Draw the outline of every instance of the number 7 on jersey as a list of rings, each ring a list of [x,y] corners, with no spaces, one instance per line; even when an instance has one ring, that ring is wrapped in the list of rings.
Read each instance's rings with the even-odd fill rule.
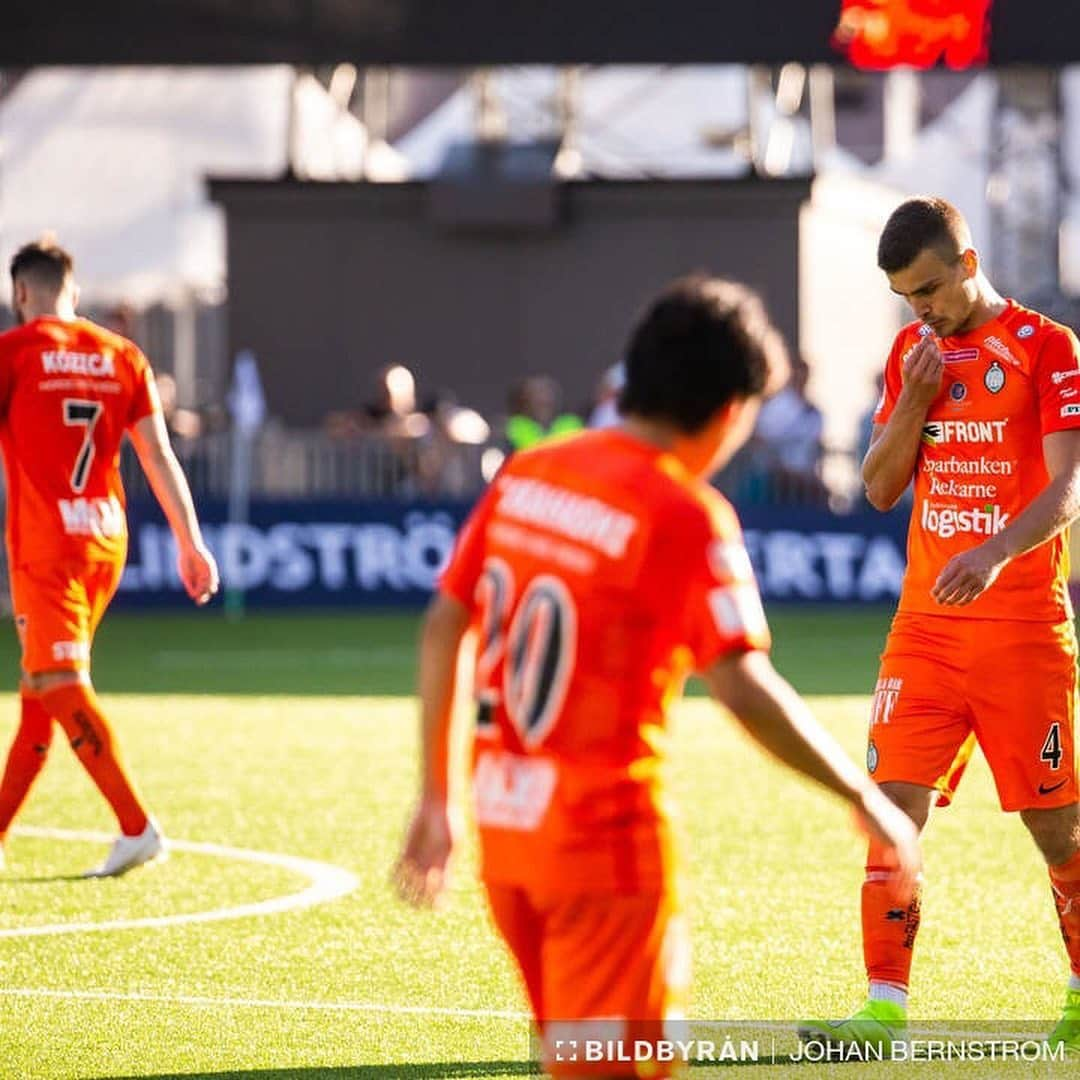
[[[75,463],[71,478],[71,485],[73,492],[80,493],[84,490],[95,451],[93,437],[94,429],[103,409],[102,403],[81,399],[64,399],[62,403],[64,424],[68,426],[83,426],[86,430]]]

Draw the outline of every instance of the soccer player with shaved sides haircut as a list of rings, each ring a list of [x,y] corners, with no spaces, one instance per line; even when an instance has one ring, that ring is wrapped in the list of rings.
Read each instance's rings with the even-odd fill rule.
[[[164,850],[161,830],[149,814],[121,758],[118,742],[90,680],[90,652],[94,633],[118,585],[127,554],[127,527],[119,465],[121,440],[128,435],[177,541],[180,579],[195,603],[204,604],[218,588],[217,568],[202,539],[187,483],[169,444],[152,372],[142,352],[131,342],[75,314],[78,295],[70,254],[51,242],[22,246],[11,262],[13,304],[20,326],[0,336],[0,436],[7,481],[7,542],[13,609],[22,648],[21,717],[0,783],[0,867],[9,828],[45,762],[56,722],[118,819],[119,835],[95,876],[115,876],[159,856]]]
[[[1073,331],[995,291],[984,271],[961,212],[941,198],[925,197],[906,200],[890,216],[880,238],[878,261],[894,293],[906,300],[916,318],[898,333],[884,369],[884,387],[862,473],[870,503],[885,511],[914,483],[907,569],[896,616],[885,646],[870,719],[867,764],[871,776],[921,830],[934,807],[949,804],[976,742],[992,770],[1002,810],[1018,812],[1044,858],[1071,969],[1063,1014],[1049,1042],[1080,1052],[1080,834],[1075,739],[1076,645],[1068,586],[1068,528],[1080,513],[1080,351]],[[920,897],[899,909],[890,893],[891,873],[879,844],[871,841],[862,893],[862,932],[870,992],[864,1006],[846,1021],[807,1021],[799,1028],[804,1040],[834,1044],[888,1044],[906,1031],[908,981],[920,918]]]
[[[427,616],[421,642],[419,679],[423,750],[421,792],[397,868],[398,889],[413,903],[432,902],[441,892],[459,826],[451,776],[452,714],[459,649],[470,626],[478,635],[474,682],[476,716],[473,786],[484,882],[493,919],[517,964],[546,1047],[546,1067],[557,1076],[636,1076],[635,1066],[612,1058],[588,1066],[557,1049],[601,1025],[606,1036],[627,1046],[664,1037],[664,1021],[683,1014],[688,1000],[689,953],[677,846],[663,779],[669,708],[691,669],[702,673],[712,693],[764,748],[851,803],[883,848],[893,850],[912,883],[920,860],[913,826],[839,750],[768,661],[769,633],[734,509],[706,480],[746,441],[763,396],[786,379],[787,355],[756,294],[733,282],[695,275],[675,282],[655,299],[629,340],[619,426],[558,439],[512,457],[467,520]],[[673,1074],[655,1062],[654,1080]]]

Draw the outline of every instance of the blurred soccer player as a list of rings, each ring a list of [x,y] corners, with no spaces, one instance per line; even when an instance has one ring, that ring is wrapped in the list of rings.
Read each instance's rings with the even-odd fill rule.
[[[712,693],[763,747],[853,804],[882,846],[898,850],[900,867],[913,884],[919,858],[914,828],[839,750],[768,661],[769,634],[734,509],[704,480],[733,454],[751,431],[763,394],[786,378],[786,353],[757,296],[736,283],[696,276],[677,281],[656,299],[631,337],[618,427],[568,437],[514,456],[472,512],[426,617],[420,652],[423,763],[421,792],[396,872],[401,893],[415,903],[432,902],[442,889],[457,830],[450,773],[451,715],[459,647],[470,623],[478,632],[475,684],[477,715],[473,785],[485,884],[495,923],[516,959],[547,1050],[547,1067],[557,1075],[626,1075],[627,1066],[608,1061],[590,1069],[560,1057],[557,1041],[601,1029],[607,1038],[655,1039],[688,1002],[689,954],[673,828],[661,774],[668,739],[667,712],[690,669],[701,671]]]
[[[78,758],[115,812],[121,832],[95,876],[118,875],[163,853],[163,839],[125,769],[114,734],[90,682],[90,650],[94,633],[119,581],[126,557],[127,528],[119,469],[120,442],[127,432],[176,538],[181,581],[196,603],[204,604],[218,588],[217,568],[201,537],[188,486],[170,446],[149,364],[135,344],[74,314],[78,296],[70,256],[57,246],[37,242],[21,248],[11,262],[14,310],[21,325],[0,336],[0,435],[8,487],[7,538],[13,609],[22,647],[21,718],[0,785],[0,863],[7,831],[46,760],[55,719],[64,730]]]
[[[934,803],[948,804],[977,740],[990,766],[1003,810],[1018,811],[1046,861],[1072,971],[1064,1014],[1050,1041],[1080,1050],[1080,828],[1074,735],[1077,648],[1068,591],[1067,528],[1080,512],[1080,354],[1072,331],[996,292],[982,271],[966,222],[955,208],[939,198],[916,198],[899,205],[879,238],[878,261],[893,290],[909,303],[917,319],[899,332],[886,364],[883,390],[862,472],[869,501],[881,511],[892,507],[914,478],[907,569],[898,608],[884,651],[870,722],[867,764],[872,777],[921,830]],[[862,928],[870,995],[864,1007],[846,1022],[807,1021],[800,1030],[808,1040],[882,1042],[904,1031],[912,951],[920,921],[919,898],[903,910],[888,896],[889,870],[872,842],[862,892]]]

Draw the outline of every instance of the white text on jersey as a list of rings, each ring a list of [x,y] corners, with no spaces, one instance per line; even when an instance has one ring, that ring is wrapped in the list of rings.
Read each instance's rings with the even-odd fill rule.
[[[90,498],[81,497],[73,499],[59,499],[58,505],[65,533],[69,535],[103,538],[113,538],[123,535],[125,528],[125,518],[123,509],[116,497],[102,498]]]
[[[77,352],[60,349],[51,351],[44,351],[41,355],[44,374],[70,374],[95,377],[115,377],[115,364],[111,354]]]

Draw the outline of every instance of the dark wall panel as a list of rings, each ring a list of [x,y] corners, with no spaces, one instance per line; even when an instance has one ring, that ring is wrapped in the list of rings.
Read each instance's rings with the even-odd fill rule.
[[[315,425],[329,410],[358,406],[369,396],[376,370],[397,361],[416,371],[423,392],[446,386],[490,416],[502,412],[508,385],[526,373],[550,372],[563,382],[569,406],[588,400],[600,371],[619,357],[635,315],[656,290],[675,275],[698,269],[738,276],[759,288],[790,340],[797,335],[798,210],[809,191],[805,181],[571,184],[562,189],[563,221],[550,230],[480,232],[448,229],[431,223],[426,186],[216,183],[212,189],[227,211],[229,250],[229,320],[231,349],[253,348],[260,359],[272,412],[293,425]]]

